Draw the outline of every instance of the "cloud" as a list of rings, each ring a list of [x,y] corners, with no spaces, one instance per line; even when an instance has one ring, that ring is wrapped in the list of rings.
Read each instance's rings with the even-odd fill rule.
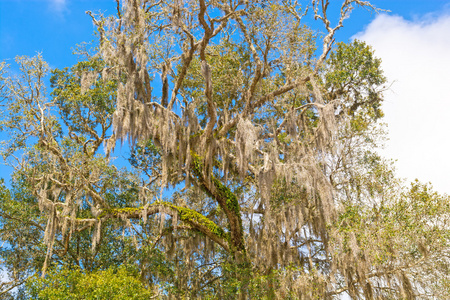
[[[67,9],[67,4],[68,0],[47,0],[48,2],[49,8],[53,11],[59,14],[63,14]]]
[[[413,21],[409,21],[399,16],[393,16],[382,14],[372,21],[363,32],[359,33],[353,37],[362,40],[373,46],[376,55],[382,59],[382,67],[389,81],[393,83],[391,90],[386,93],[384,106],[385,120],[388,124],[389,136],[390,140],[382,153],[388,157],[398,159],[397,165],[398,175],[411,180],[417,178],[422,181],[431,182],[437,191],[450,194],[450,53],[450,14],[446,13],[441,15],[429,14]]]

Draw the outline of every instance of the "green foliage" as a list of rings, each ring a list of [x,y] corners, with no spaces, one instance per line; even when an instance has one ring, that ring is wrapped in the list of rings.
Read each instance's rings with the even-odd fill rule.
[[[96,126],[103,124],[108,127],[111,125],[111,117],[115,107],[117,82],[111,80],[107,81],[102,78],[101,72],[106,66],[101,60],[93,58],[87,61],[83,61],[70,68],[65,68],[61,70],[56,69],[52,71],[52,75],[50,80],[53,90],[51,94],[60,111],[63,120],[65,124],[70,130],[88,135],[92,135]]]
[[[276,210],[289,205],[295,205],[295,203],[305,201],[307,197],[307,194],[304,188],[299,184],[294,181],[287,182],[286,178],[282,178],[275,181],[271,188],[272,188],[271,195],[272,195],[271,200],[272,209]]]
[[[326,89],[327,100],[330,101],[341,98],[345,101],[341,103],[343,110],[352,116],[351,123],[353,130],[358,131],[363,131],[367,129],[371,121],[379,119],[384,115],[381,109],[381,92],[386,86],[381,87],[387,80],[381,68],[381,60],[375,57],[374,52],[370,46],[361,41],[356,40],[351,43],[338,42],[336,48],[332,51],[328,60],[327,70],[325,74],[324,87]]]
[[[137,169],[142,171],[146,176],[151,177],[156,175],[161,172],[161,159],[158,148],[154,144],[151,140],[149,140],[142,143],[137,144],[133,149],[128,160],[133,167]]]
[[[35,199],[28,194],[25,189],[18,189],[19,184],[15,183],[12,191],[6,188],[1,179],[0,192],[0,238],[4,246],[0,247],[0,256],[4,269],[10,278],[22,280],[37,270],[42,266],[45,250],[45,246],[42,242],[42,228],[44,220],[40,215],[39,209]]]
[[[47,219],[41,215],[38,202],[35,197],[31,196],[27,186],[22,177],[13,182],[13,186],[9,191],[3,184],[0,195],[0,221],[1,227],[0,238],[11,246],[0,249],[0,256],[8,268],[8,273],[26,277],[35,272],[39,272],[45,257],[46,247],[42,241],[44,234]],[[136,254],[136,250],[132,245],[132,240],[121,238],[122,230],[116,220],[110,220],[105,225],[102,232],[103,243],[94,251],[92,251],[92,240],[91,233],[87,231],[76,232],[72,233],[72,238],[66,242],[63,236],[55,246],[54,257],[64,264],[73,265],[81,265],[87,270],[93,270],[110,266],[119,266],[128,260],[132,256]],[[110,203],[128,206],[134,202],[134,198],[125,198],[120,193],[116,198],[109,198]],[[91,210],[86,207],[82,207],[79,211],[78,218],[92,218]]]
[[[401,262],[414,265],[432,257],[438,261],[433,270],[423,270],[428,276],[435,277],[438,285],[449,279],[444,275],[445,280],[441,280],[441,274],[446,274],[450,264],[438,254],[445,250],[450,240],[450,234],[443,216],[450,215],[450,196],[441,196],[432,190],[430,186],[416,181],[410,188],[392,195],[384,201],[371,208],[361,204],[347,204],[344,211],[340,214],[335,227],[339,232],[332,246],[337,255],[344,257],[350,257],[363,256],[365,263],[379,270],[385,268],[389,270],[393,265],[397,265]],[[447,293],[449,288],[444,285],[439,288]],[[355,268],[365,268],[354,261]],[[422,284],[421,278],[415,278],[418,284]]]
[[[51,300],[68,299],[73,300],[80,299],[105,299],[126,300],[130,299],[139,300],[148,299],[153,296],[152,292],[146,288],[144,284],[139,279],[136,272],[132,272],[123,267],[117,269],[111,268],[90,272],[84,272],[77,268],[71,269],[68,268],[56,269],[48,273],[45,279],[35,277],[27,283],[27,290],[32,299],[47,300]]]
[[[242,110],[244,103],[238,101],[246,87],[250,84],[246,75],[251,72],[251,56],[247,49],[229,39],[222,39],[220,44],[208,47],[208,63],[210,63],[212,72],[211,76],[214,83],[214,96],[215,102],[220,110],[226,110],[230,112],[236,112]],[[184,82],[183,89],[193,97],[198,98],[203,98],[204,82],[200,69],[201,62],[196,56],[190,65],[187,76]],[[197,111],[198,115],[204,118],[206,113],[206,101],[203,99]],[[206,124],[206,119],[203,119],[201,125]]]

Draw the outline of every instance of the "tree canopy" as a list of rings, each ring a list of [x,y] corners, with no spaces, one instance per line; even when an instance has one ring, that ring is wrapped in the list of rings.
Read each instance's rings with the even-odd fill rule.
[[[70,68],[50,70],[41,56],[16,58],[20,75],[8,75],[6,63],[1,65],[1,95],[3,108],[0,127],[10,138],[3,142],[2,156],[14,169],[10,188],[0,185],[0,238],[4,244],[0,256],[11,281],[1,284],[5,298],[12,288],[28,281],[15,295],[22,298],[55,299],[63,294],[89,299],[109,294],[121,299],[120,285],[131,285],[134,298],[303,299],[338,299],[345,293],[353,299],[433,299],[450,295],[449,227],[450,197],[434,192],[429,185],[415,182],[408,186],[395,177],[393,166],[375,152],[384,136],[382,104],[386,81],[380,63],[370,46],[362,42],[336,43],[334,36],[355,6],[378,10],[366,1],[344,0],[336,20],[330,18],[329,1],[189,0],[159,1],[129,0],[117,3],[117,16],[105,16],[88,12],[96,26],[98,41],[91,48],[79,47],[80,62]],[[46,94],[46,75],[51,74],[51,94]],[[118,153],[126,159],[113,159]]]

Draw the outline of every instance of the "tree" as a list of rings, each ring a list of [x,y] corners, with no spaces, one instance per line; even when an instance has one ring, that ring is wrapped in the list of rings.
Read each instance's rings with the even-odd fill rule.
[[[130,262],[138,268],[141,278],[154,288],[179,297],[324,299],[336,297],[345,292],[355,299],[431,297],[448,292],[449,198],[435,193],[425,185],[415,183],[409,188],[403,187],[395,178],[389,164],[373,152],[379,138],[383,85],[386,80],[370,47],[361,42],[334,45],[334,36],[355,5],[373,8],[368,2],[345,0],[334,27],[328,13],[329,2],[315,0],[302,8],[297,1],[148,1],[128,0],[118,7],[117,18],[91,14],[98,31],[99,43],[94,55],[85,52],[86,59],[70,69],[54,71],[52,79],[53,92],[51,100],[45,99],[43,79],[47,68],[40,57],[19,59],[23,76],[17,80],[7,79],[2,92],[7,108],[1,125],[13,134],[3,154],[11,159],[26,146],[22,157],[14,161],[17,190],[6,203],[36,208],[30,215],[19,212],[16,220],[36,218],[45,223],[38,231],[46,245],[31,272],[53,270],[76,248],[76,236],[93,237],[89,257],[94,265],[90,271]],[[128,138],[130,146],[129,162],[134,169],[119,171],[110,160],[117,142]],[[312,16],[325,26],[323,37],[303,23]],[[9,206],[2,208],[2,224],[9,224],[14,211]],[[117,231],[123,231],[124,244],[117,250]],[[88,267],[75,254],[68,263]],[[103,264],[98,250],[107,254]],[[99,154],[104,143],[106,155]]]
[[[97,154],[101,142],[98,142],[111,125],[111,113],[113,102],[114,82],[100,83],[86,93],[80,93],[80,79],[76,74],[85,69],[89,70],[99,66],[99,61],[81,62],[70,69],[54,71],[53,78],[59,78],[60,82],[64,82],[64,90],[55,87],[53,100],[49,102],[45,97],[44,77],[48,68],[40,56],[34,58],[20,57],[16,59],[23,76],[4,80],[7,87],[3,95],[10,110],[5,112],[2,124],[12,137],[10,141],[4,141],[4,155],[15,160],[12,164],[15,168],[11,190],[8,190],[2,183],[0,187],[1,203],[0,201],[1,241],[8,246],[1,249],[2,264],[11,280],[5,283],[2,295],[6,295],[10,289],[22,284],[40,270],[48,266],[47,257],[52,256],[53,260],[58,262],[54,267],[70,265],[82,268],[88,275],[96,271],[135,263],[143,258],[152,261],[149,265],[155,274],[170,272],[161,260],[161,253],[150,245],[138,253],[127,229],[123,229],[114,219],[106,222],[101,234],[102,244],[92,249],[92,235],[89,229],[90,225],[82,221],[79,227],[66,227],[55,236],[50,254],[44,241],[48,239],[50,218],[45,218],[48,208],[37,200],[34,183],[30,179],[44,175],[50,176],[54,179],[61,175],[71,182],[72,191],[60,194],[61,199],[67,199],[70,195],[79,194],[74,201],[78,201],[76,216],[81,220],[92,216],[90,202],[83,199],[91,186],[85,186],[86,177],[93,178],[95,170],[101,170],[95,180],[102,189],[98,190],[113,207],[125,207],[134,205],[137,192],[134,175],[107,163],[105,157]],[[47,145],[53,145],[52,151],[70,167],[71,174],[64,173],[67,169],[61,170],[48,151]],[[15,157],[16,149],[29,145],[23,158]],[[52,119],[52,113],[44,114],[48,110],[56,108],[61,119]],[[97,138],[93,147],[89,147],[93,140],[88,140],[91,135]],[[63,126],[68,130],[67,137],[61,134]],[[147,232],[140,232],[140,236],[145,238]],[[55,134],[46,137],[42,132]]]

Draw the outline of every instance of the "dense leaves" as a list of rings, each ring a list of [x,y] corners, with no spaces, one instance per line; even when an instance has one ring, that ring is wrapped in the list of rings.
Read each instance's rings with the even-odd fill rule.
[[[138,300],[150,299],[153,295],[142,283],[135,274],[126,270],[125,268],[118,268],[115,272],[112,268],[102,271],[96,271],[88,273],[84,273],[77,269],[72,270],[65,268],[50,272],[46,278],[42,280],[37,278],[30,280],[27,284],[27,288],[32,299],[49,300],[68,299],[73,300],[80,299],[91,299]]]

